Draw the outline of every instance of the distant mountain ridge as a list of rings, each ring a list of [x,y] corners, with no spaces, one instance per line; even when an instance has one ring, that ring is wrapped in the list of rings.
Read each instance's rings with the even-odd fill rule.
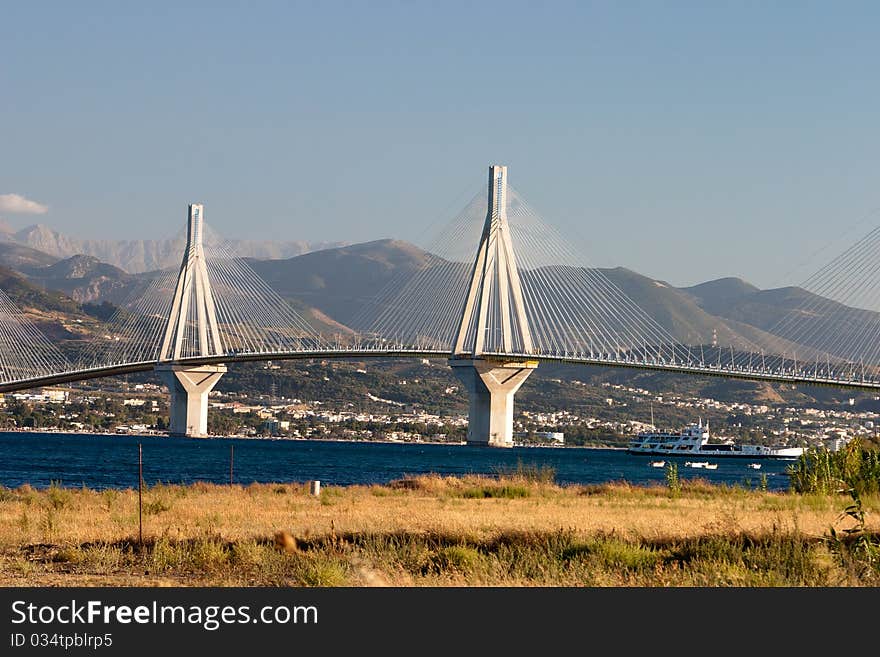
[[[866,310],[841,312],[845,307],[796,287],[762,290],[738,278],[725,278],[681,288],[622,267],[597,270],[678,341],[688,345],[716,344],[749,350],[771,346],[804,354],[812,344],[786,341],[795,337],[778,333],[778,324],[787,314],[810,304],[810,314],[800,320],[804,326],[831,326],[840,336],[857,335],[867,326],[880,325],[880,314]],[[286,259],[245,259],[258,275],[318,329],[338,333],[367,329],[363,315],[367,308],[380,315],[395,295],[379,296],[393,280],[404,284],[414,273],[444,262],[438,257],[404,241],[385,239],[313,251]],[[129,294],[147,283],[151,273],[131,274],[96,257],[80,254],[62,259],[12,242],[0,242],[0,265],[18,273],[20,279],[41,290],[59,293],[79,304],[121,304]],[[36,307],[47,300],[36,294],[19,294],[18,299],[32,301]],[[167,268],[177,269],[180,261],[177,252]]]
[[[31,282],[45,289],[61,291],[79,303],[93,303],[105,301],[116,302],[121,301],[134,277],[116,266],[102,262],[93,256],[76,255],[42,268],[30,267],[23,270]]]
[[[58,261],[58,258],[41,251],[12,242],[0,242],[0,261],[5,266],[17,271],[24,271],[31,268],[36,268],[45,267],[53,264]]]
[[[67,236],[41,223],[16,231],[6,226],[0,227],[0,240],[33,249],[61,260],[76,255],[89,255],[132,274],[179,266],[181,244],[177,239],[155,240],[107,240],[81,239]],[[256,240],[230,240],[226,242],[237,256],[254,258],[283,259],[317,250],[343,245],[345,242],[323,242]]]
[[[248,264],[278,293],[287,298],[294,298],[316,308],[345,325],[351,325],[365,304],[383,289],[394,277],[403,279],[437,260],[434,256],[407,242],[390,239],[384,239],[318,251],[283,260],[248,260]]]

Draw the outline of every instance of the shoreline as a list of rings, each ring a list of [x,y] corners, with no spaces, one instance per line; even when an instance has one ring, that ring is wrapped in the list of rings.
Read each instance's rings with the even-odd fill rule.
[[[198,441],[207,440],[244,440],[314,442],[337,442],[371,444],[422,445],[468,446],[465,441],[412,441],[381,439],[372,440],[341,438],[325,438],[274,436],[249,436],[233,434],[229,435],[210,435],[199,437],[171,436],[167,433],[112,432],[18,428],[1,430],[0,434],[24,434],[117,437],[171,438]],[[515,444],[508,447],[503,447],[498,449],[521,448],[615,450],[626,450],[626,447],[592,445],[526,444]]]

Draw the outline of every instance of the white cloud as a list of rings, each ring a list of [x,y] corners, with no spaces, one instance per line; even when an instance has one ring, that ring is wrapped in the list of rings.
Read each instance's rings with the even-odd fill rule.
[[[47,206],[26,198],[20,195],[12,193],[13,194],[0,194],[0,212],[5,212],[15,214],[44,214],[49,211]]]

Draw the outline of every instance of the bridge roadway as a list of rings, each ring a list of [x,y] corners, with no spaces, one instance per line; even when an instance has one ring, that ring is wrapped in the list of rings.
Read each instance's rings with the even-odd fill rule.
[[[117,364],[86,368],[26,379],[0,383],[0,394],[93,379],[154,370],[157,366],[174,365],[199,366],[247,362],[320,359],[363,359],[416,358],[449,359],[451,353],[447,350],[403,348],[355,348],[278,352],[239,352],[218,356],[182,358],[174,361],[147,361]],[[487,361],[510,362],[563,363],[616,368],[622,368],[775,383],[801,384],[859,390],[880,390],[880,375],[855,378],[821,375],[816,371],[812,376],[807,372],[787,368],[783,371],[766,371],[755,368],[739,368],[721,365],[706,365],[656,361],[657,362],[587,357],[572,355],[545,355],[486,353],[480,358]]]

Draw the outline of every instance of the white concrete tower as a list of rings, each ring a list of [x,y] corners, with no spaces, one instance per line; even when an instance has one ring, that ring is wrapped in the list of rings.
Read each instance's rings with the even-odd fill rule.
[[[202,436],[207,434],[208,394],[227,370],[225,365],[208,365],[190,366],[177,363],[181,358],[224,355],[223,342],[217,323],[216,310],[203,248],[203,231],[204,207],[200,204],[191,204],[188,208],[188,222],[187,243],[180,268],[171,310],[160,350],[158,371],[171,391],[170,435],[182,436]]]
[[[507,218],[507,166],[493,165],[489,169],[488,208],[481,239],[476,255],[461,320],[449,364],[468,391],[470,404],[467,443],[476,445],[509,446],[513,445],[513,412],[514,394],[537,366],[537,362],[523,358],[514,358],[511,354],[529,354],[534,350]]]
[[[507,218],[507,166],[492,165],[489,171],[487,215],[472,271],[468,294],[463,308],[461,321],[456,337],[453,356],[470,355],[475,358],[482,356],[485,352],[506,353],[531,353],[532,339],[526,315],[518,270]]]

